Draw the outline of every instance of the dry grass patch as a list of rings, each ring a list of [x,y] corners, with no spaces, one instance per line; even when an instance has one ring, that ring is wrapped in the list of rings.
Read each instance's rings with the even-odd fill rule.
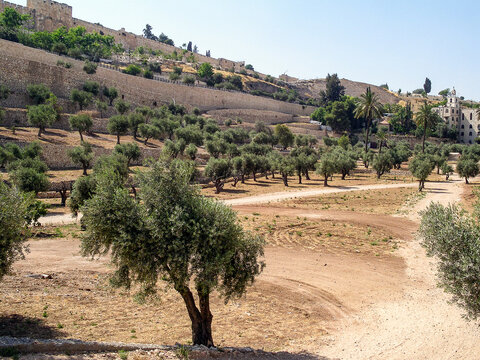
[[[398,248],[398,240],[382,229],[345,222],[323,219],[314,219],[306,217],[295,217],[275,215],[265,215],[254,213],[250,216],[244,215],[241,220],[245,228],[265,237],[268,245],[286,248],[335,253],[359,253],[377,256],[390,254]]]
[[[364,213],[385,214],[396,214],[400,209],[408,200],[417,195],[418,189],[411,188],[400,188],[373,190],[356,191],[340,193],[327,194],[313,197],[291,200],[281,203],[287,207],[300,208],[305,208],[317,210],[344,210],[355,211]]]

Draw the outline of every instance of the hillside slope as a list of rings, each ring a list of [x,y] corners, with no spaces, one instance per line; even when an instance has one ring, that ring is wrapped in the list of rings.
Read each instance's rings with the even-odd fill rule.
[[[364,93],[367,87],[370,87],[372,91],[377,94],[381,103],[398,103],[401,99],[392,93],[378,86],[366,83],[353,81],[346,79],[341,79],[341,83],[345,88],[346,95],[357,97]],[[319,98],[319,92],[326,89],[326,79],[315,79],[311,80],[301,80],[291,83],[302,96],[310,96],[315,98]]]

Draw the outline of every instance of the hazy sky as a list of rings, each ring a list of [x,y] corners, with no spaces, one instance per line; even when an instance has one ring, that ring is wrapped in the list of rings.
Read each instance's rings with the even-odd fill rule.
[[[173,39],[177,45],[191,41],[199,47],[201,53],[210,48],[213,57],[221,57],[233,60],[244,60],[260,72],[277,76],[285,72],[292,76],[303,78],[325,77],[327,73],[337,73],[340,77],[379,85],[386,82],[392,90],[411,91],[422,86],[426,76],[432,80],[432,95],[445,88],[455,86],[458,94],[480,101],[480,73],[477,65],[480,61],[479,24],[480,2],[464,0],[451,1],[437,0],[364,0],[360,1],[332,0],[246,0],[240,1],[218,0],[167,0],[163,1],[145,0],[130,1],[122,0],[63,0],[73,7],[73,16],[116,29],[124,27],[129,31],[140,34],[146,23],[152,24],[155,35],[163,32]],[[27,1],[13,0],[23,6]]]

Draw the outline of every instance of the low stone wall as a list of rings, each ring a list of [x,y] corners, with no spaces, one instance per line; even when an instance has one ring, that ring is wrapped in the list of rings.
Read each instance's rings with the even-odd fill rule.
[[[42,152],[42,158],[51,170],[66,169],[80,169],[80,167],[73,164],[67,152],[74,147],[73,146],[69,146],[45,143],[41,142]],[[161,148],[141,148],[142,157],[138,161],[132,162],[132,165],[142,165],[144,160],[151,157],[157,160],[161,153]],[[93,163],[94,165],[99,156],[110,155],[114,149],[109,149],[98,147],[93,145],[94,158]],[[27,142],[14,142],[22,147],[26,146]],[[6,140],[0,139],[0,144],[8,142]]]
[[[266,124],[273,125],[280,123],[286,123],[294,121],[294,115],[271,111],[248,109],[224,109],[220,110],[212,110],[207,112],[207,114],[218,120],[224,121],[227,119],[234,119],[239,118],[246,122],[251,122],[262,121]]]
[[[19,127],[31,127],[28,123],[27,117],[27,113],[26,109],[14,109],[10,108],[5,110],[5,115],[3,119],[0,123],[0,126],[10,127],[14,126]],[[93,118],[92,120],[93,122],[92,131],[98,133],[108,133],[107,127],[108,119],[106,118]],[[71,114],[62,114],[59,120],[54,123],[50,128],[63,130],[70,131],[69,118]]]

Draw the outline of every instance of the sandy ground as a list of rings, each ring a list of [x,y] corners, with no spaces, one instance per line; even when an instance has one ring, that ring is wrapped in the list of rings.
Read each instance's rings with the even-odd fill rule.
[[[282,246],[267,246],[265,255],[267,266],[245,302],[224,308],[217,299],[214,336],[222,346],[249,346],[260,348],[267,346],[268,350],[285,350],[293,354],[303,351],[308,352],[310,358],[327,359],[478,359],[480,348],[478,325],[464,320],[460,309],[448,303],[449,296],[436,287],[434,261],[426,256],[414,234],[418,226],[418,211],[425,209],[432,200],[443,204],[460,201],[464,187],[462,181],[454,177],[452,181],[427,183],[426,196],[414,205],[409,204],[404,210],[405,215],[369,214],[351,211],[292,208],[278,200],[365,189],[379,189],[413,186],[418,184],[373,185],[305,191],[259,195],[240,201],[236,199],[228,201],[242,216],[287,217],[309,221],[330,221],[339,224],[344,222],[388,232],[400,240],[399,249],[392,254],[373,255],[369,253],[341,252],[334,249],[310,249],[307,245],[290,248]],[[26,260],[15,265],[20,272],[57,272],[64,273],[84,271],[102,274],[109,270],[104,260],[92,263],[77,256],[78,240],[64,240],[60,246],[58,240],[32,241],[32,252]],[[153,339],[144,339],[150,342],[170,343],[170,337],[183,339],[188,338],[188,319],[182,318],[173,326],[164,328],[166,332]],[[161,312],[169,313],[169,308],[181,306],[176,301]],[[99,312],[107,311],[109,304],[99,304]],[[234,333],[230,334],[232,321],[236,324]],[[141,310],[148,318],[149,310]],[[247,312],[254,317],[244,319]],[[125,303],[131,310],[133,305]]]
[[[335,335],[330,337],[330,345],[318,347],[317,352],[330,358],[337,359],[478,359],[480,351],[480,330],[477,324],[468,322],[462,318],[462,311],[454,305],[448,304],[449,296],[436,286],[434,261],[426,256],[417,239],[409,243],[399,251],[406,263],[406,278],[398,286],[403,288],[400,297],[398,293],[386,294],[388,301],[377,301],[370,307],[344,320],[343,325]],[[418,221],[418,211],[425,209],[432,201],[447,204],[461,200],[462,189],[461,182],[457,177],[452,182],[430,184],[427,196],[416,204],[409,215],[410,220]]]

